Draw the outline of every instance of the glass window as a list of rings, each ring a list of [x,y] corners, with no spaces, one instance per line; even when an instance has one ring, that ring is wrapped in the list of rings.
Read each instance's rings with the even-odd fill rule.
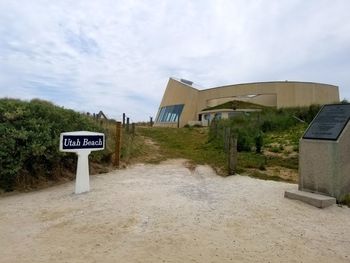
[[[165,107],[162,107],[160,110],[158,117],[156,121],[157,122],[158,122],[163,118],[165,111]]]
[[[166,106],[161,108],[160,111],[159,115],[157,119],[157,122],[177,122],[182,112],[184,105],[182,104],[178,104],[180,105],[174,105]]]

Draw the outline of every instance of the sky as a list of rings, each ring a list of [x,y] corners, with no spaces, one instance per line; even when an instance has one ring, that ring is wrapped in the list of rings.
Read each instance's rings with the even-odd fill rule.
[[[350,1],[346,0],[212,0],[139,0],[71,0],[50,1],[44,0],[0,0],[0,97],[18,98],[27,100],[38,98],[51,101],[58,105],[82,112],[98,113],[101,109],[108,117],[120,120],[124,111],[133,121],[146,121],[156,114],[169,77],[189,79],[203,88],[250,82],[286,80],[320,82],[339,86],[340,99],[350,99]]]

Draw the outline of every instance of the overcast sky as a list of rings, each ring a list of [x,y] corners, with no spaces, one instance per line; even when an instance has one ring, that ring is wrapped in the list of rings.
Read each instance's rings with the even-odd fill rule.
[[[322,82],[339,86],[341,99],[350,97],[350,0],[266,0],[262,1],[236,0],[165,0],[145,1],[89,0],[56,1],[32,0],[28,1],[0,0],[0,97],[13,97],[25,99],[38,98],[52,101],[59,105],[81,111],[97,112],[102,109],[107,116],[119,119],[124,111],[135,121],[148,120],[149,116],[155,116],[169,77],[185,78],[193,81],[204,88],[246,82],[289,80]]]

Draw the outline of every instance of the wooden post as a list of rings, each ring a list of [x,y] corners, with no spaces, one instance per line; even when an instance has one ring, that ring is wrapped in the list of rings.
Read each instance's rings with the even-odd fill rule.
[[[126,132],[129,133],[129,131],[130,129],[129,130],[130,126],[129,128],[130,122],[130,120],[128,116],[126,119]]]
[[[152,128],[153,124],[153,119],[154,118],[150,117],[150,125]]]
[[[229,150],[228,159],[228,169],[229,175],[234,175],[236,170],[237,162],[237,138],[232,136],[230,136]]]
[[[120,165],[121,144],[121,122],[116,122],[116,136],[115,151],[115,155],[114,164],[118,169]]]
[[[127,114],[123,113],[123,118],[122,122],[123,120],[122,124],[123,126],[121,127],[125,128],[125,123],[126,115]]]

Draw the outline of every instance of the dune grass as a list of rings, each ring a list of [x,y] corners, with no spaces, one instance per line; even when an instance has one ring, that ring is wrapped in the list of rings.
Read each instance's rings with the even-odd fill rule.
[[[159,145],[158,153],[159,153],[157,161],[173,158],[183,158],[191,160],[195,164],[207,164],[214,168],[218,174],[225,176],[228,175],[228,165],[227,163],[228,157],[221,147],[216,144],[208,142],[208,128],[186,128],[174,129],[176,128],[139,127],[136,132],[143,137],[150,138]],[[291,181],[296,182],[297,178],[292,180],[280,177],[275,174],[269,174],[269,168],[274,167],[279,167],[279,169],[289,169],[297,173],[298,165],[298,159],[296,151],[292,156],[286,156],[282,153],[274,155],[269,155],[269,150],[265,149],[261,155],[254,152],[239,152],[237,170],[238,174],[243,174],[262,179],[278,180],[285,181]],[[280,132],[278,134],[282,139],[284,135]],[[271,134],[270,136],[277,136],[277,134]]]

